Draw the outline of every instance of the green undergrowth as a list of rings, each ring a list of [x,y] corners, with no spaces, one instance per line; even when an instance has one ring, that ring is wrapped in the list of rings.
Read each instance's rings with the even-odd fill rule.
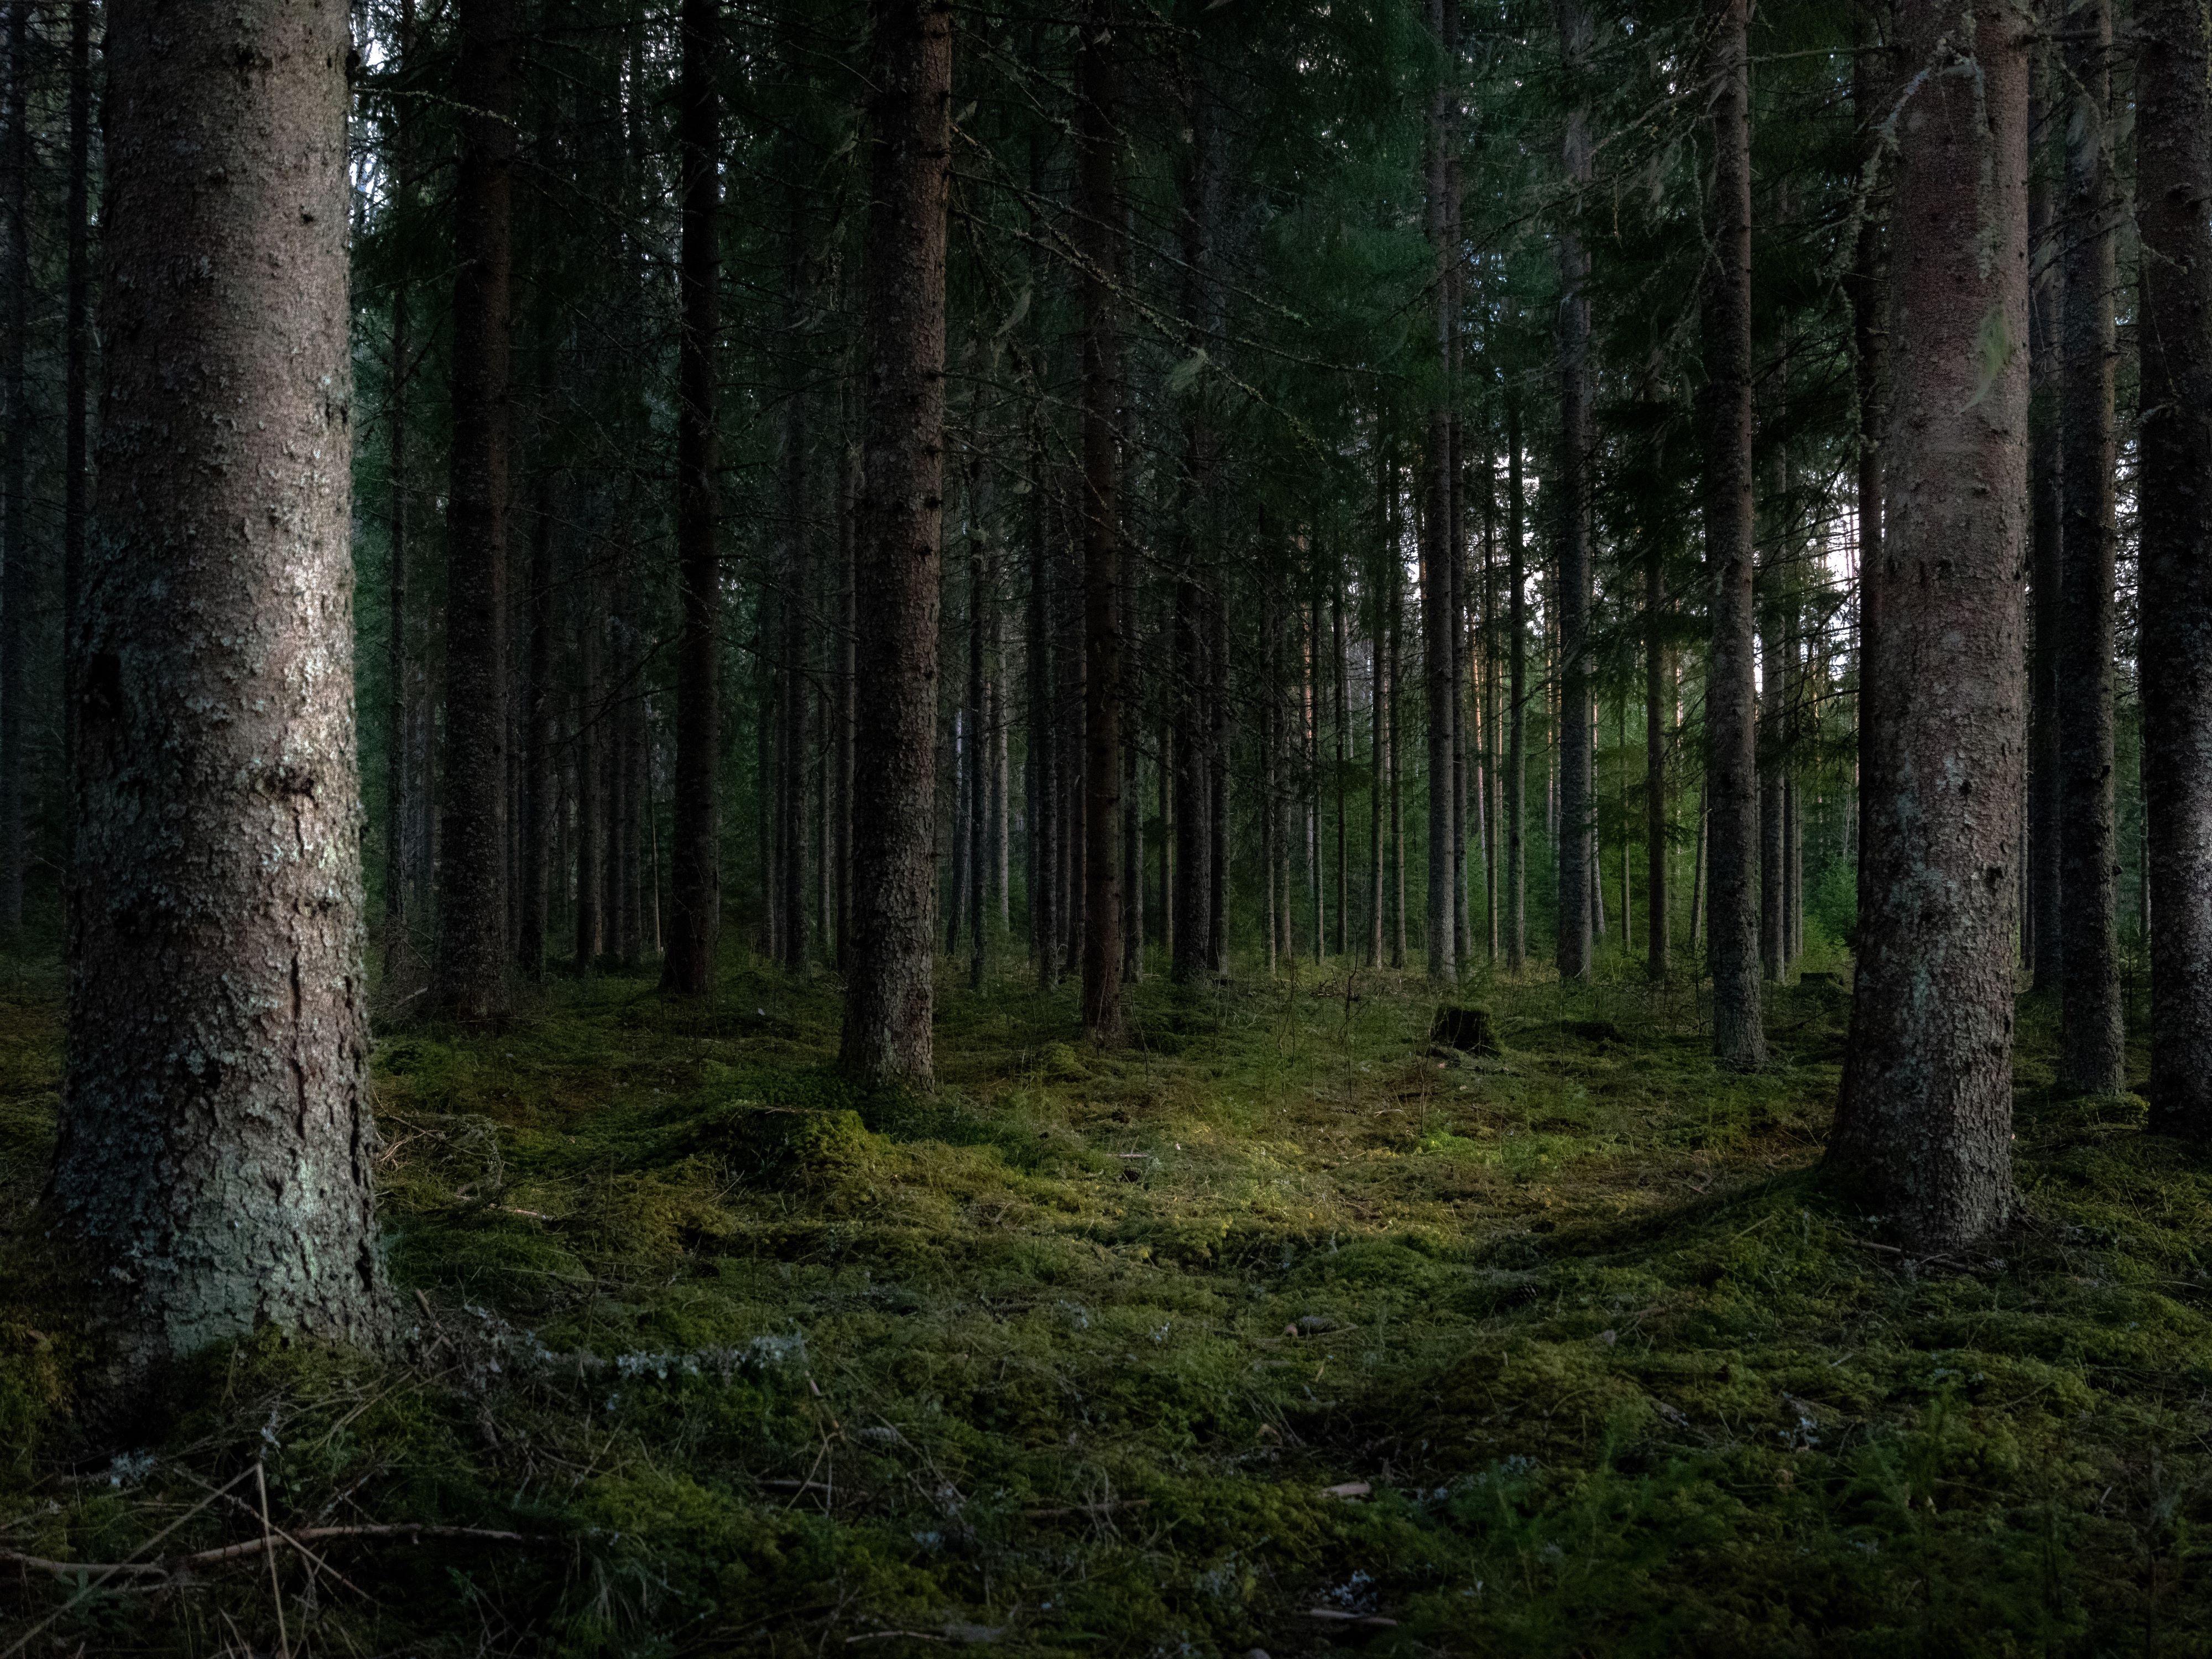
[[[711,1010],[663,1003],[643,980],[567,984],[495,1034],[394,1026],[376,1051],[384,1209],[404,1336],[380,1360],[264,1336],[197,1364],[119,1456],[71,1414],[81,1340],[40,1277],[28,1209],[52,1135],[57,1035],[50,974],[0,988],[0,1196],[11,1219],[0,1322],[0,1548],[58,1561],[167,1559],[261,1536],[254,1464],[282,1528],[416,1524],[515,1535],[341,1535],[280,1552],[284,1637],[296,1655],[917,1655],[969,1645],[1035,1655],[1451,1654],[2186,1654],[2207,1650],[2212,1182],[2194,1154],[2142,1132],[2140,1102],[2060,1100],[2051,1089],[2048,1015],[2027,1011],[2020,1080],[2021,1224],[1972,1259],[1915,1260],[1815,1181],[1849,1009],[1833,982],[1773,996],[1774,1067],[1749,1079],[1713,1070],[1692,988],[1479,984],[1504,1053],[1462,1060],[1428,1049],[1431,1002],[1415,981],[1335,968],[1234,988],[1136,988],[1131,1042],[1103,1054],[1080,1042],[1071,994],[941,990],[937,1093],[864,1095],[834,1076],[836,989],[735,967]],[[35,1628],[30,1653],[271,1652],[278,1609],[264,1557],[247,1554],[175,1577],[0,1573],[0,1646]]]

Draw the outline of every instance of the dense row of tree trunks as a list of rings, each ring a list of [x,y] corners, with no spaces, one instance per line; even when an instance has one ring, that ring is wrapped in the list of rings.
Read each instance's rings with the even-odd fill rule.
[[[2191,0],[2140,0],[2136,7],[2136,210],[2142,243],[2140,637],[2151,980],[2151,1066],[2148,1091],[2154,1127],[2200,1140],[2212,1137],[2212,241],[2204,206],[2212,197],[2212,97],[2208,97],[2206,16]]]
[[[346,15],[308,0],[245,0],[222,12],[113,0],[107,33],[103,397],[96,516],[76,638],[78,750],[70,916],[69,1072],[51,1191],[60,1220],[86,1255],[88,1290],[116,1316],[114,1358],[125,1373],[272,1324],[325,1336],[373,1340],[387,1328],[386,1291],[374,1213],[352,670]],[[195,157],[195,188],[178,188],[178,155]]]
[[[721,917],[720,777],[721,754],[719,669],[720,563],[717,522],[715,349],[719,324],[720,110],[716,83],[720,0],[685,0],[680,15],[679,143],[682,191],[678,282],[680,322],[678,413],[677,546],[680,628],[677,647],[676,746],[671,855],[671,925],[660,982],[664,991],[687,996],[707,995],[714,988]]]
[[[448,1012],[465,1019],[490,1018],[506,1006],[508,978],[507,575],[512,256],[512,173],[514,158],[515,58],[520,13],[514,0],[465,0],[459,9],[460,61],[458,76],[461,150],[455,189],[456,258],[453,303],[453,440],[448,507],[446,625],[446,728],[436,1000]]]
[[[862,1079],[926,1083],[933,1077],[933,843],[936,826],[935,741],[945,419],[946,210],[950,173],[951,33],[947,0],[871,0],[870,225],[862,289],[867,386],[855,553],[857,673],[870,690],[859,702],[854,767],[852,929],[842,1055],[846,1072]]]
[[[1747,53],[1748,0],[1706,0],[1707,75],[1715,158],[1711,219],[1714,232],[1701,302],[1705,358],[1704,517],[1711,623],[1707,679],[1708,965],[1713,981],[1715,1052],[1725,1066],[1754,1070],[1765,1061],[1760,998],[1757,857],[1759,816],[1751,386],[1751,192]]]
[[[2068,11],[2062,58],[2067,86],[2065,191],[2067,216],[2060,333],[2061,567],[2054,671],[2057,685],[2063,936],[2061,1080],[2082,1091],[2110,1092],[2125,1086],[2121,999],[2118,969],[2113,681],[2116,605],[2115,374],[2114,308],[2118,204],[2110,135],[2112,22],[2110,0],[2082,0]]]
[[[1862,695],[1873,700],[1864,884],[1850,1041],[1828,1164],[1867,1206],[1923,1247],[1938,1249],[1982,1236],[2010,1212],[2012,1067],[2019,824],[2026,732],[2024,612],[2019,578],[2027,548],[2027,366],[2016,350],[1994,359],[1989,340],[2025,341],[2027,324],[2027,21],[2002,0],[1935,0],[1903,15],[1900,67],[1913,75],[1910,118],[1898,122],[1891,313],[1896,359],[1914,367],[1895,386],[1876,616]]]

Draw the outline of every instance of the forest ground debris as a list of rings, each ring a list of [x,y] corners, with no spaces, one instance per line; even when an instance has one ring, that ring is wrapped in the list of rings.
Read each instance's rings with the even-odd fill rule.
[[[85,1339],[44,1259],[32,1207],[52,1142],[59,1042],[54,974],[19,965],[0,981],[0,1639],[51,1620],[67,1651],[193,1655],[276,1635],[270,1555],[295,1652],[434,1655],[917,1654],[983,1638],[1006,1654],[1381,1655],[2199,1653],[2212,1650],[2206,1521],[2212,1518],[2212,1171],[2178,1143],[2145,1134],[2134,1097],[2060,1097],[2048,1011],[2024,1006],[2017,1145],[2027,1219],[1973,1259],[1916,1259],[1816,1182],[1850,999],[1817,982],[1771,998],[1772,1067],[1747,1078],[1715,1071],[1689,986],[1645,988],[1626,963],[1579,993],[1548,981],[1476,984],[1510,1066],[1474,1070],[1428,1053],[1434,1003],[1417,981],[1362,971],[1359,1000],[1139,986],[1125,1050],[1082,1048],[1072,994],[941,991],[939,1093],[860,1095],[835,1077],[836,988],[732,965],[716,1016],[659,1001],[643,979],[563,983],[496,1035],[395,1024],[377,1049],[377,1097],[393,1125],[380,1201],[410,1333],[384,1358],[262,1336],[197,1363],[135,1447],[94,1446],[70,1413]],[[191,1574],[130,1572],[83,1590],[261,1459],[275,1535],[316,1540],[318,1557],[265,1545],[258,1518],[205,1504],[158,1548]]]

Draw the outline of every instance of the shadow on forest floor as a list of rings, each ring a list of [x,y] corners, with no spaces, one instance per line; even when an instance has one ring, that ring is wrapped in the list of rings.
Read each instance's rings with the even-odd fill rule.
[[[1067,994],[940,992],[939,1095],[861,1099],[833,1078],[836,991],[734,965],[712,1011],[664,1005],[641,979],[564,985],[495,1035],[396,1028],[377,1049],[385,1210],[407,1337],[386,1362],[265,1337],[199,1366],[146,1446],[91,1459],[67,1410],[78,1340],[42,1285],[27,1212],[51,1141],[58,1037],[52,971],[20,969],[0,994],[0,1548],[52,1561],[161,1563],[263,1535],[258,1510],[205,1495],[264,1460],[272,1520],[303,1542],[281,1553],[285,1637],[295,1654],[923,1654],[969,1644],[1019,1654],[1741,1654],[2205,1652],[2212,1334],[2206,1167],[2141,1132],[2138,1103],[2053,1098],[2045,1017],[2030,1011],[2021,1068],[2022,1224],[1972,1261],[1914,1261],[1814,1184],[1849,1004],[1832,986],[1780,992],[1769,1014],[1780,1062],[1753,1079],[1712,1069],[1686,989],[1486,985],[1503,1059],[1442,1062],[1425,1042],[1432,1003],[1415,981],[1364,971],[1194,993],[1146,983],[1125,1052],[1086,1053]],[[275,1651],[277,1610],[264,1558],[251,1550],[168,1575],[0,1569],[0,1652],[89,1654]],[[305,1530],[397,1523],[526,1535],[324,1534]]]

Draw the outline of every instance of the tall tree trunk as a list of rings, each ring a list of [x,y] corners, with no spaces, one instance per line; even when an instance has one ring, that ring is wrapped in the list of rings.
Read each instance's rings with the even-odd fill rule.
[[[1852,313],[1856,434],[1856,518],[1859,574],[1856,732],[1858,779],[1855,831],[1858,846],[1863,848],[1874,797],[1865,785],[1877,742],[1866,675],[1879,617],[1875,591],[1883,563],[1882,503],[1889,398],[1888,320],[1887,313],[1887,246],[1883,223],[1889,198],[1882,187],[1861,206],[1847,289]],[[1887,52],[1879,57],[1863,38],[1854,56],[1852,100],[1862,137],[1862,166],[1879,166],[1884,141],[1881,126],[1891,80]],[[1872,905],[1863,858],[1857,858],[1858,913],[1868,914]],[[1887,9],[1874,3],[1867,9],[1880,18]]]
[[[1592,574],[1589,540],[1589,258],[1578,222],[1581,193],[1591,177],[1592,156],[1583,77],[1594,24],[1583,0],[1554,0],[1554,15],[1569,89],[1562,141],[1562,166],[1571,193],[1559,233],[1561,287],[1558,345],[1560,396],[1558,574],[1562,713],[1559,727],[1558,969],[1563,980],[1585,976],[1592,963],[1595,806],[1589,626]]]
[[[670,929],[660,988],[676,996],[707,995],[714,989],[721,920],[720,768],[721,743],[719,661],[720,574],[715,477],[718,439],[714,354],[719,326],[720,109],[716,82],[720,0],[684,0],[679,16],[678,150],[681,165],[677,531],[680,623],[677,649]]]
[[[33,283],[30,23],[33,0],[9,0],[6,179],[9,240],[5,337],[0,341],[0,392],[4,393],[6,427],[0,489],[4,490],[4,518],[0,523],[0,943],[14,944],[22,925],[26,872],[32,854],[27,843],[24,779],[30,608],[35,584],[29,538],[28,448],[33,416],[28,406],[26,373]]]
[[[841,1056],[847,1073],[864,1079],[928,1083],[933,1076],[932,995],[936,687],[944,454],[946,213],[949,174],[951,41],[949,0],[871,0],[872,86],[870,229],[866,240],[863,328],[870,379],[856,550],[859,670],[871,690],[861,701],[856,756],[852,967],[848,975]]]
[[[1123,1033],[1120,989],[1122,970],[1121,818],[1124,628],[1118,515],[1120,355],[1115,311],[1120,276],[1121,209],[1116,173],[1118,80],[1114,0],[1085,0],[1078,28],[1077,101],[1077,241],[1083,264],[1081,283],[1082,354],[1080,428],[1085,613],[1085,918],[1083,964],[1083,1022],[1093,1042],[1118,1044]]]
[[[1524,544],[1525,507],[1520,400],[1517,392],[1509,389],[1506,395],[1506,441],[1508,452],[1507,559],[1507,634],[1508,720],[1505,783],[1506,912],[1506,957],[1508,971],[1517,977],[1525,969],[1527,945],[1526,905],[1527,584]]]
[[[1407,909],[1403,798],[1402,744],[1404,638],[1404,585],[1400,549],[1403,540],[1393,524],[1390,572],[1386,590],[1388,610],[1386,653],[1388,658],[1388,764],[1389,801],[1391,944],[1390,967],[1402,971],[1407,959]]]
[[[591,973],[604,950],[601,866],[605,821],[603,754],[605,708],[601,675],[600,637],[603,618],[599,580],[588,575],[580,585],[584,596],[576,609],[576,708],[575,770],[577,781],[574,856],[575,902],[574,958],[578,975]]]
[[[416,793],[424,772],[415,748],[421,686],[410,639],[413,482],[410,451],[410,357],[413,352],[410,284],[403,267],[392,282],[386,392],[389,501],[386,887],[383,919],[386,980],[392,979],[408,945],[417,854],[413,843],[419,824]],[[395,199],[410,206],[416,191],[412,99],[394,100],[392,155]],[[401,0],[395,73],[404,80],[415,64],[416,0]]]
[[[81,615],[90,484],[88,413],[93,368],[90,159],[92,124],[91,4],[70,7],[66,313],[65,318],[65,418],[63,543],[64,656],[63,659],[64,776],[73,781],[78,704],[75,678],[75,644]]]
[[[1894,392],[1895,434],[1870,679],[1876,738],[1866,858],[1875,907],[1861,917],[1851,1035],[1828,1164],[1857,1198],[1923,1249],[1951,1248],[1984,1235],[2009,1214],[2016,856],[2025,729],[2024,617],[2020,574],[2026,550],[2027,369],[2016,350],[1993,360],[1990,341],[2023,342],[2027,326],[2027,25],[2006,0],[1934,0],[1904,13],[1902,63],[1917,69],[1910,118],[1898,122],[1892,313],[1899,360],[1915,366]]]
[[[2061,1082],[2087,1092],[2114,1092],[2125,1085],[2117,931],[2113,661],[2116,613],[2115,375],[2116,197],[2110,144],[2112,18],[2110,0],[2083,0],[2068,12],[2063,59],[2071,97],[2067,125],[2066,185],[2069,216],[2060,341],[2062,556],[2055,672],[2057,685],[2063,910]]]
[[[1665,745],[1667,720],[1665,702],[1671,681],[1666,639],[1666,606],[1660,544],[1655,537],[1646,552],[1644,606],[1646,621],[1645,757],[1647,884],[1647,976],[1656,981],[1669,976],[1671,946],[1668,843],[1670,812]]]
[[[969,797],[963,805],[968,815],[969,872],[969,982],[971,990],[981,991],[988,974],[988,934],[986,921],[988,856],[989,751],[987,735],[987,637],[993,629],[992,561],[987,529],[992,495],[992,480],[979,417],[976,446],[970,462],[968,485],[969,520],[967,697],[970,723],[968,740]]]
[[[2057,647],[2062,628],[2062,476],[2058,307],[2065,272],[2056,247],[2051,127],[2051,46],[2044,41],[2032,49],[2029,198],[2031,279],[2028,347],[2030,357],[2031,629],[2028,833],[2028,950],[2034,990],[2042,994],[2058,996],[2062,984],[2064,931],[2061,862],[2064,830],[2058,707]]]
[[[833,755],[835,775],[833,847],[836,871],[836,962],[841,971],[849,967],[853,896],[853,867],[855,748],[859,702],[856,656],[858,630],[855,555],[856,542],[857,454],[850,436],[853,428],[848,375],[845,417],[841,423],[836,489],[839,555],[839,624],[832,653],[836,665],[837,712]]]
[[[345,12],[301,0],[246,0],[222,13],[118,0],[109,9],[103,409],[96,543],[88,551],[75,680],[81,697],[69,951],[68,1070],[51,1193],[60,1223],[82,1247],[126,1385],[152,1364],[274,1325],[339,1340],[374,1340],[390,1328],[387,1289],[374,1212],[353,688]],[[196,188],[178,188],[178,155],[194,156]]]
[[[804,976],[810,965],[807,864],[808,837],[804,828],[807,768],[813,744],[810,624],[813,581],[813,507],[809,422],[811,399],[806,336],[812,299],[806,188],[800,179],[802,151],[795,137],[786,147],[785,272],[783,328],[786,368],[779,479],[781,493],[782,557],[777,602],[775,827],[778,960],[789,974]]]
[[[549,915],[553,801],[552,727],[556,692],[554,683],[554,480],[550,456],[541,456],[533,485],[526,618],[528,630],[521,752],[522,836],[520,860],[520,908],[517,968],[525,978],[534,981],[544,977]]]
[[[1340,580],[1331,589],[1333,709],[1332,728],[1335,833],[1335,876],[1336,951],[1339,956],[1349,956],[1349,890],[1347,817],[1345,781],[1346,768],[1346,640],[1342,599],[1343,583]]]
[[[507,521],[508,482],[512,169],[518,0],[462,0],[457,91],[462,145],[455,193],[456,270],[453,305],[453,331],[452,473],[447,526],[446,737],[436,999],[448,1012],[469,1020],[491,1018],[507,1005]]]
[[[1030,890],[1031,945],[1041,988],[1048,991],[1058,983],[1060,969],[1061,921],[1059,913],[1060,845],[1055,709],[1056,670],[1052,637],[1053,599],[1050,580],[1051,561],[1045,483],[1046,455],[1041,412],[1030,411],[1030,484],[1027,533],[1029,539],[1029,592],[1027,662],[1029,686],[1028,765],[1030,786],[1030,838],[1032,866]]]
[[[1450,568],[1447,549],[1450,520],[1450,414],[1448,390],[1440,390],[1427,411],[1419,550],[1426,726],[1427,842],[1425,945],[1428,978],[1440,986],[1455,982],[1454,894],[1451,708],[1453,641]],[[1431,91],[1426,138],[1426,228],[1431,252],[1431,326],[1439,374],[1448,374],[1451,328],[1449,220],[1448,203],[1449,115],[1455,85],[1449,70]],[[1451,0],[1428,0],[1428,26],[1442,49],[1451,35]]]
[[[1222,565],[1216,567],[1215,586],[1206,600],[1212,641],[1207,660],[1211,727],[1206,759],[1209,775],[1211,848],[1208,858],[1211,887],[1208,923],[1207,964],[1217,976],[1229,973],[1230,890],[1230,764],[1231,736],[1228,568]]]
[[[1764,1066],[1765,1055],[1760,1006],[1757,839],[1759,825],[1754,572],[1752,489],[1750,141],[1747,48],[1749,0],[1705,0],[1712,40],[1705,71],[1714,87],[1710,106],[1716,160],[1711,220],[1716,228],[1701,299],[1706,368],[1705,526],[1712,629],[1706,697],[1710,915],[1707,960],[1714,983],[1714,1050],[1724,1066],[1747,1071]]]
[[[2208,99],[2206,19],[2193,0],[2137,0],[2137,212],[2142,242],[2141,475],[2142,629],[2138,656],[2143,700],[2143,760],[2151,967],[2151,1112],[2155,1127],[2200,1140],[2212,1137],[2212,244],[2203,205],[2212,196],[2212,99]]]

